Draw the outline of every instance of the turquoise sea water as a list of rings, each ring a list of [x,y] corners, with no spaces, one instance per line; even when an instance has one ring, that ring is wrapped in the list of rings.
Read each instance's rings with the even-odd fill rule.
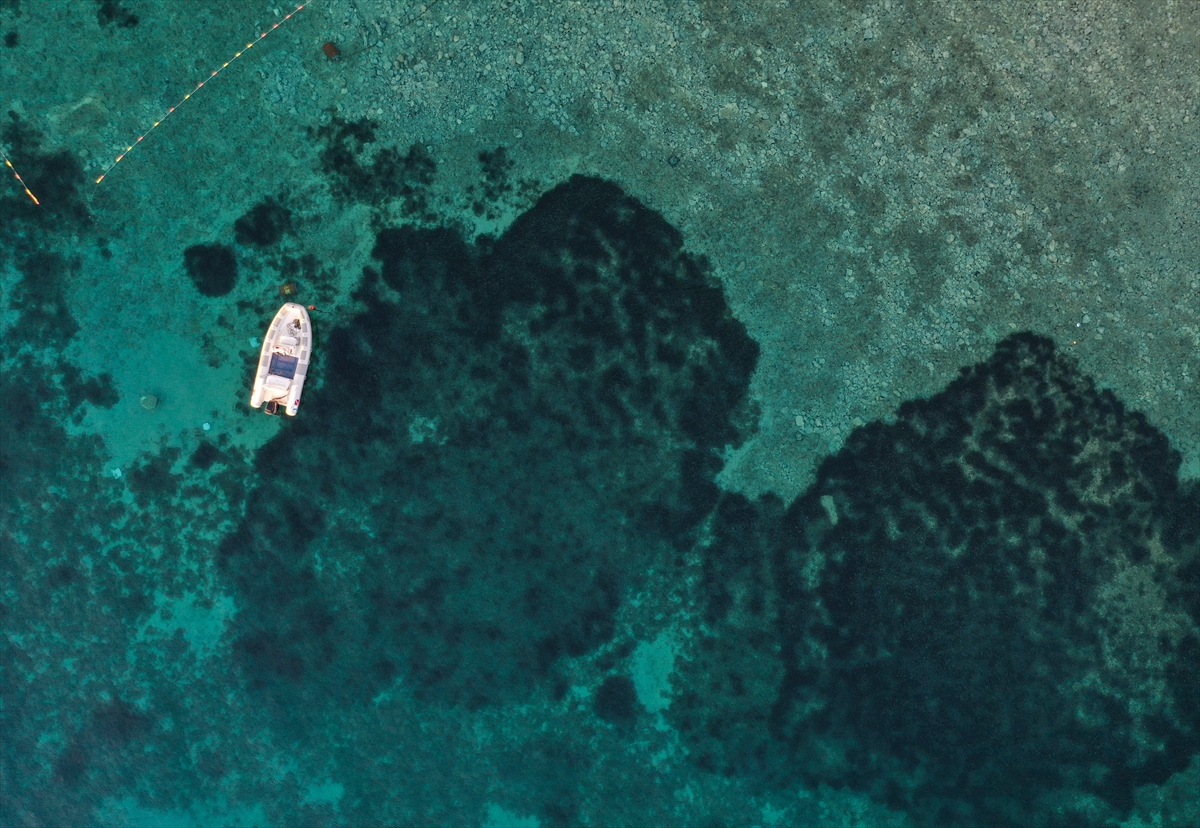
[[[1200,587],[1198,177],[1200,8],[1180,3],[1132,22],[1117,5],[989,11],[971,4],[610,4],[318,2],[308,4],[0,1],[0,146],[11,163],[0,198],[0,703],[0,825],[928,826],[1193,825],[1200,819]],[[261,335],[281,302],[310,306],[317,346],[298,417],[268,417],[248,404]]]

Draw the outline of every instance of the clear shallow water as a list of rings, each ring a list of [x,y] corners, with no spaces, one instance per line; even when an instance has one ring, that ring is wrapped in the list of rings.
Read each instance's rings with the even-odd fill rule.
[[[841,824],[860,815],[867,824],[1088,824],[1188,811],[1177,799],[1196,749],[1197,487],[1178,483],[1179,458],[1155,425],[1094,384],[1065,351],[1039,334],[992,338],[976,368],[830,443],[802,492],[745,497],[714,482],[739,445],[762,439],[775,401],[751,398],[751,377],[773,358],[732,310],[722,263],[703,259],[666,217],[627,194],[645,183],[616,174],[522,179],[517,150],[478,140],[465,167],[359,120],[314,114],[303,179],[235,187],[237,207],[206,223],[214,201],[162,186],[137,191],[161,215],[126,214],[115,192],[90,190],[85,164],[30,117],[5,125],[4,145],[45,209],[14,188],[3,195],[4,337],[4,813],[33,824]],[[255,344],[288,282],[316,309],[318,356],[300,418],[273,422],[246,407]],[[469,180],[449,203],[443,181]]]

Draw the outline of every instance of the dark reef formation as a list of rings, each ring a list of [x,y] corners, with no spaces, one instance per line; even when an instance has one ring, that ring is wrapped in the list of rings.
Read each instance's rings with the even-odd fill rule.
[[[702,645],[671,714],[703,766],[786,784],[799,780],[862,789],[925,825],[1059,825],[1104,823],[1129,811],[1135,786],[1161,782],[1185,766],[1200,745],[1200,661],[1196,598],[1200,577],[1200,498],[1195,487],[1180,489],[1176,476],[1180,461],[1161,433],[1085,377],[1045,339],[1022,333],[1002,342],[991,359],[968,369],[941,394],[902,405],[893,423],[871,423],[852,434],[844,448],[821,464],[816,484],[781,515],[778,502],[728,498],[719,508],[707,564],[708,613],[716,635]]]
[[[623,727],[632,725],[637,715],[639,704],[634,683],[628,676],[609,676],[597,689],[593,702],[593,709],[597,716],[611,724]]]
[[[253,681],[266,690],[332,699],[369,698],[403,675],[406,685],[430,700],[474,706],[526,696],[537,684],[554,693],[553,669],[559,658],[583,655],[611,637],[613,614],[624,593],[650,561],[669,560],[691,543],[695,526],[716,500],[717,452],[740,439],[732,420],[742,411],[757,350],[700,264],[683,254],[678,232],[609,183],[577,177],[549,192],[499,239],[472,249],[453,230],[404,227],[380,231],[374,253],[381,268],[367,273],[357,297],[364,310],[322,338],[324,387],[306,397],[306,410],[257,457],[260,486],[249,500],[244,521],[221,545],[223,567],[241,594],[236,650]]]
[[[13,179],[0,189],[0,264],[4,264],[10,256],[41,247],[33,233],[60,230],[82,232],[92,224],[84,193],[88,183],[79,159],[67,150],[45,151],[42,147],[44,136],[30,125],[13,109],[0,114],[0,144],[6,145],[8,157],[23,183],[39,201],[35,203]],[[6,165],[0,164],[7,179],[13,174]]]
[[[198,291],[203,295],[209,297],[219,297],[228,294],[237,282],[237,268],[236,259],[233,249],[228,246],[214,243],[205,245],[194,245],[184,249],[184,263],[186,271]]]
[[[390,203],[397,203],[401,214],[410,219],[439,220],[428,208],[428,188],[436,173],[436,164],[426,148],[419,144],[412,145],[407,152],[401,153],[397,147],[379,144],[376,135],[378,123],[368,120],[349,122],[332,115],[328,124],[310,129],[310,134],[323,144],[319,157],[321,171],[328,178],[331,194],[341,202],[357,201],[378,208]]]
[[[267,247],[277,244],[285,234],[293,229],[292,211],[273,198],[268,197],[234,222],[234,231],[236,240],[239,245],[253,245],[259,247]]]

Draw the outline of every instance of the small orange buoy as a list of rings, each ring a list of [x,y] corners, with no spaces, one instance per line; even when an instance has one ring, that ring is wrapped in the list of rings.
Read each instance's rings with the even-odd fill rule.
[[[332,42],[327,42],[323,44],[322,49],[327,58],[332,59],[338,58],[341,54],[339,48]]]

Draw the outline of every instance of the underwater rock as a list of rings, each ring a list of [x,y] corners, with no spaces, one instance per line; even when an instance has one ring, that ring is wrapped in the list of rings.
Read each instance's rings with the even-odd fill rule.
[[[235,238],[238,244],[265,247],[278,243],[286,232],[292,229],[292,212],[273,199],[268,197],[234,222]]]
[[[201,294],[210,297],[218,297],[228,294],[236,284],[237,274],[236,260],[232,248],[215,243],[207,245],[194,245],[184,249],[184,262],[187,273]]]
[[[1177,484],[1178,455],[1140,413],[1129,412],[1109,391],[1100,391],[1045,339],[1024,333],[1003,341],[988,361],[966,369],[943,393],[901,405],[894,423],[875,422],[853,432],[843,449],[822,463],[814,486],[789,507],[779,522],[756,515],[770,504],[737,506],[742,515],[717,520],[730,537],[715,542],[709,556],[721,571],[707,581],[714,635],[688,664],[671,717],[710,768],[787,785],[799,780],[862,790],[925,825],[1007,825],[1098,824],[1128,813],[1136,786],[1164,781],[1200,747],[1200,705],[1196,705],[1200,630],[1186,596],[1196,594],[1198,544],[1194,513],[1200,497]]]
[[[624,727],[632,724],[636,717],[639,703],[633,681],[625,676],[612,676],[604,680],[597,690],[593,702],[593,709],[597,716],[611,724]]]

